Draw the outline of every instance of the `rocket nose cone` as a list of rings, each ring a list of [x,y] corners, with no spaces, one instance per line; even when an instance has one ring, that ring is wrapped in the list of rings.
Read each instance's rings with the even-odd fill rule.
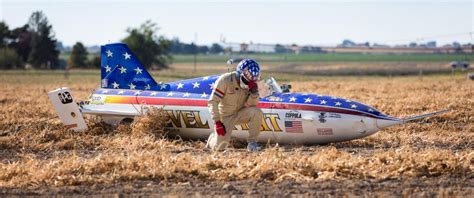
[[[399,124],[402,124],[402,120],[398,119],[376,119],[376,124],[379,129],[382,129]]]

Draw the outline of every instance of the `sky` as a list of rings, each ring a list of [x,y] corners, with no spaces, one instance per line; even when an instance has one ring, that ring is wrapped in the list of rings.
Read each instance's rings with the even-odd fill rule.
[[[57,39],[67,45],[72,45],[78,41],[91,45],[99,45],[119,41],[127,35],[126,28],[137,27],[148,19],[156,23],[160,28],[158,33],[168,38],[177,38],[185,42],[195,42],[200,45],[207,45],[224,40],[228,42],[247,42],[272,44],[276,43],[306,45],[336,45],[346,38],[358,42],[364,42],[390,44],[406,44],[412,41],[422,43],[433,40],[437,41],[439,45],[457,41],[463,43],[473,43],[474,4],[472,0],[453,0],[449,1],[427,0],[408,1],[404,0],[381,0],[377,1],[359,0],[346,1],[331,0],[308,1],[270,0],[241,1],[229,0],[214,1],[208,0],[201,1],[191,0],[160,0],[156,1],[142,0],[104,0],[100,1],[88,0],[0,0],[0,19],[13,28],[26,24],[32,12],[40,10],[44,12],[52,25]]]

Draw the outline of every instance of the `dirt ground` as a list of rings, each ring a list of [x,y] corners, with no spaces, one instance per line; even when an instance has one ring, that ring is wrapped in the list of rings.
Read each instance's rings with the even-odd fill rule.
[[[104,196],[108,197],[127,196],[194,196],[198,197],[215,196],[231,196],[235,197],[258,196],[285,197],[300,196],[304,197],[365,196],[373,196],[384,197],[388,196],[419,197],[431,197],[435,196],[446,197],[467,197],[472,196],[474,187],[472,178],[468,179],[442,177],[440,178],[404,178],[393,180],[355,180],[329,181],[310,183],[300,183],[289,181],[276,184],[270,182],[249,180],[243,181],[215,182],[189,181],[179,183],[162,181],[144,181],[124,182],[113,184],[102,184],[56,187],[10,188],[1,188],[0,193],[4,196],[58,196]]]
[[[93,119],[89,121],[90,129],[83,133],[76,133],[63,129],[48,101],[47,91],[63,86],[70,86],[76,99],[84,99],[98,84],[97,73],[86,75],[72,73],[67,80],[57,74],[33,74],[13,72],[0,74],[1,87],[0,104],[0,196],[49,195],[80,196],[103,196],[112,197],[132,195],[203,196],[295,196],[373,196],[470,197],[474,191],[474,83],[463,76],[446,75],[403,77],[315,77],[305,82],[290,81],[294,91],[315,93],[353,99],[370,105],[389,115],[403,117],[445,109],[452,109],[449,113],[401,126],[392,127],[362,139],[325,145],[301,146],[285,146],[267,145],[265,151],[258,153],[246,153],[243,144],[235,142],[235,148],[222,153],[214,153],[204,149],[204,141],[189,141],[162,137],[158,126],[147,127],[145,123],[155,123],[156,116],[140,122],[144,127],[138,128],[122,125],[117,128],[105,125]],[[297,79],[297,76],[286,75],[286,79]]]

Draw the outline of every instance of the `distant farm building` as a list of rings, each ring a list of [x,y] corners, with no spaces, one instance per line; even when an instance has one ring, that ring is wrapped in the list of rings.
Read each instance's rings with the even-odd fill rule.
[[[464,71],[468,69],[469,67],[469,63],[465,61],[454,61],[450,63],[451,68],[454,69],[460,69]]]

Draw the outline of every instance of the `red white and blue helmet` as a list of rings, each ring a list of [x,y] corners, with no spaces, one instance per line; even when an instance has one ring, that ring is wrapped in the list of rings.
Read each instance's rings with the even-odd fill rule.
[[[260,78],[260,69],[259,65],[255,60],[251,59],[243,59],[238,65],[236,69],[236,70],[238,74],[239,75],[247,81],[258,81]]]

